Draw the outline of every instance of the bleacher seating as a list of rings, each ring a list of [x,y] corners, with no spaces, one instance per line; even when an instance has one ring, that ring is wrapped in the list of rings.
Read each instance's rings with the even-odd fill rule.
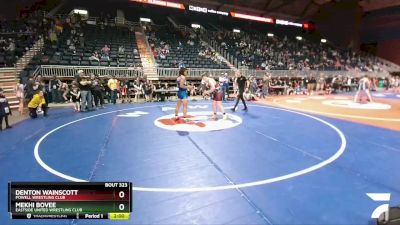
[[[40,64],[61,65],[99,66],[125,67],[130,66],[141,67],[141,60],[138,52],[134,51],[137,47],[135,33],[124,27],[119,27],[99,25],[92,25],[82,24],[80,28],[73,35],[73,29],[66,28],[58,38],[57,44],[52,44],[51,42],[47,42],[44,49],[41,62],[35,62]],[[101,56],[101,50],[106,44],[110,49],[108,59],[100,56],[98,61],[89,59],[95,51]],[[67,42],[67,41],[72,42],[76,39],[75,45],[75,50],[71,49]],[[124,53],[118,51],[120,46],[124,46]],[[81,38],[80,32],[84,34]]]
[[[0,67],[13,67],[19,58],[21,58],[26,51],[34,44],[38,37],[33,33],[27,33],[11,32],[1,33],[0,31]]]
[[[251,69],[272,70],[290,70],[294,69],[301,70],[345,70],[356,69],[362,71],[380,71],[382,65],[377,58],[364,54],[355,52],[348,49],[339,49],[327,43],[314,42],[306,39],[298,40],[293,36],[280,36],[277,34],[270,38],[267,34],[250,32],[246,33],[243,32],[239,33],[228,32],[222,32],[209,34],[210,38],[218,43],[222,47],[232,55],[235,56],[240,64]]]
[[[0,67],[13,67],[19,58],[21,58],[28,49],[30,49],[33,45],[46,30],[51,24],[45,22],[42,11],[34,11],[29,16],[17,19],[18,20],[2,20],[0,23]]]
[[[124,67],[129,66],[142,67],[134,32],[125,27],[118,27],[107,24],[89,25],[76,19],[74,23],[71,18],[56,18],[46,18],[47,22],[30,21],[28,27],[25,22],[13,22],[1,23],[0,48],[0,67],[13,66],[17,58],[22,56],[25,50],[31,46],[39,35],[43,35],[46,43],[42,53],[34,57],[24,72],[30,74],[37,65],[60,65]],[[300,41],[295,39],[296,34],[290,35],[274,31],[275,37],[268,37],[266,34],[269,30],[255,29],[247,23],[241,27],[240,22],[222,20],[217,23],[211,19],[205,19],[203,25],[199,18],[183,15],[171,17],[178,18],[177,23],[188,27],[191,22],[199,21],[205,30],[201,31],[209,34],[210,39],[215,41],[241,64],[251,69],[272,70],[345,70],[356,69],[362,71],[380,71],[381,63],[374,57],[349,50],[336,48],[331,45],[313,41],[304,38]],[[175,28],[167,21],[168,25],[152,25],[146,31],[156,59],[157,67],[174,68],[181,66],[189,68],[222,69],[229,68],[219,55],[201,41],[195,30],[189,29],[184,31]],[[110,46],[109,57],[101,58],[101,49],[106,45]],[[15,51],[6,50],[10,38],[15,40]],[[89,59],[95,52],[100,53],[99,60]],[[239,28],[242,32],[238,34],[230,31],[233,26]],[[166,20],[167,15],[158,15],[158,21]],[[160,54],[167,44],[169,46],[167,54]],[[118,47],[124,46],[124,52],[119,54]],[[51,33],[57,33],[54,41],[51,37]],[[15,34],[18,29],[26,34]],[[71,45],[67,41],[74,43],[74,48],[70,49]],[[38,28],[32,28],[32,24],[37,24]],[[7,32],[15,32],[11,34],[4,34]],[[30,34],[35,34],[32,39]],[[298,29],[297,34],[302,33]]]
[[[172,27],[166,25],[162,26],[152,26],[150,32],[148,32],[149,38],[149,42],[152,47],[152,51],[159,51],[167,45],[169,45],[169,53],[165,55],[165,59],[162,58],[156,55],[156,61],[159,67],[170,68],[177,68],[181,64],[188,68],[202,68],[223,69],[230,68],[223,62],[217,62],[210,57],[200,56],[199,53],[205,47],[201,45],[200,39],[193,34],[183,34]],[[188,41],[192,41],[193,45],[188,44]],[[164,41],[163,45],[159,44]]]

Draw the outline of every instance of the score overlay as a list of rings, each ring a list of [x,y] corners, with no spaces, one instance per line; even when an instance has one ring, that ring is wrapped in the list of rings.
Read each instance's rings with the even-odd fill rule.
[[[128,219],[132,210],[132,183],[128,182],[10,182],[8,185],[8,211],[12,219],[108,219],[123,220]]]

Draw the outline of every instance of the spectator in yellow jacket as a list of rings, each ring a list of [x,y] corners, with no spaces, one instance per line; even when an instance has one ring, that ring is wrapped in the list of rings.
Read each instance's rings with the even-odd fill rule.
[[[37,117],[37,111],[39,107],[40,107],[43,112],[43,114],[46,118],[47,114],[47,109],[46,102],[45,100],[43,91],[39,91],[38,93],[34,95],[30,102],[28,104],[29,114],[32,119],[38,118]]]

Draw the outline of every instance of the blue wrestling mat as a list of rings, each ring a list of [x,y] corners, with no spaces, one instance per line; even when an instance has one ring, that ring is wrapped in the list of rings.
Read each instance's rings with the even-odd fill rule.
[[[226,105],[228,120],[211,120],[211,102],[189,102],[189,119],[174,120],[174,103],[163,103],[109,106],[105,109],[93,112],[77,114],[70,109],[54,109],[49,111],[49,117],[23,121],[12,129],[0,133],[0,199],[4,200],[0,207],[0,224],[27,224],[26,220],[11,220],[7,211],[7,181],[128,181],[133,183],[133,210],[129,221],[47,220],[30,220],[29,224],[226,224],[333,224],[338,225],[373,224],[372,213],[378,206],[388,203],[392,205],[400,203],[400,181],[398,173],[400,169],[400,132],[263,105],[249,104],[249,112],[238,110],[233,114],[229,109],[233,105]],[[366,193],[391,193],[390,202],[377,202],[368,197]]]

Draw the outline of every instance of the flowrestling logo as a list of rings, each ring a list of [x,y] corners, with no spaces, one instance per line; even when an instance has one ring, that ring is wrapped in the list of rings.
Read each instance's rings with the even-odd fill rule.
[[[148,112],[138,111],[133,111],[135,112],[124,113],[126,114],[116,115],[119,117],[132,117],[136,118],[137,117],[141,117],[141,116],[149,114]]]
[[[389,206],[388,201],[389,203],[391,194],[389,193],[366,193],[366,195],[372,199],[372,200],[380,202],[386,202],[386,204],[383,204],[379,206],[372,212],[371,217],[371,218],[376,219],[378,219],[382,213],[388,212],[389,210]],[[385,216],[388,220],[388,213],[386,213]]]
[[[156,126],[163,129],[175,131],[196,132],[203,132],[223,130],[235,127],[242,123],[242,119],[237,115],[227,114],[228,118],[227,119],[223,119],[220,113],[217,120],[211,119],[212,112],[208,111],[200,111],[198,112],[190,112],[187,118],[180,117],[176,119],[173,114],[168,115],[157,118],[154,122]]]

